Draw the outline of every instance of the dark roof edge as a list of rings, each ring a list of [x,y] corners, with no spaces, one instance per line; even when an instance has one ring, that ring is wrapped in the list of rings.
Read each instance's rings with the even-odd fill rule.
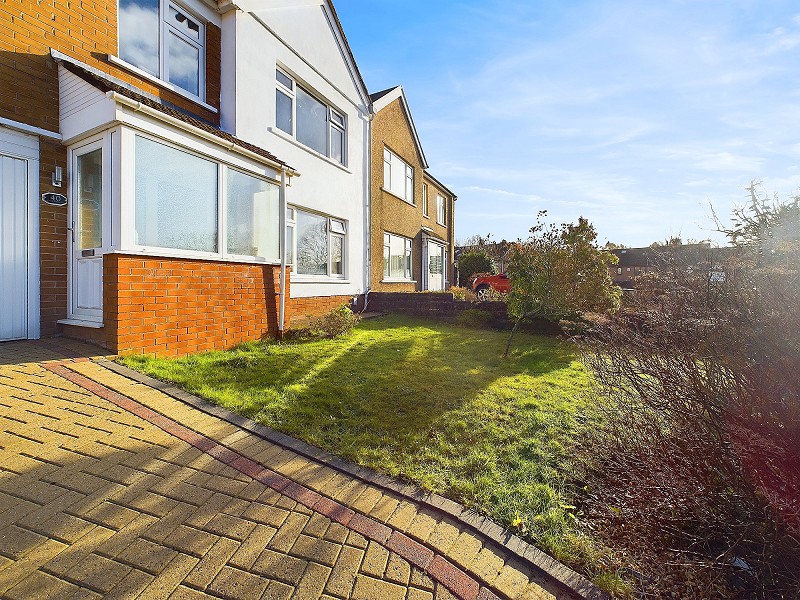
[[[428,170],[424,170],[424,176],[432,180],[435,184],[441,188],[446,192],[452,196],[454,201],[457,201],[458,198],[457,195],[438,179],[432,175]]]

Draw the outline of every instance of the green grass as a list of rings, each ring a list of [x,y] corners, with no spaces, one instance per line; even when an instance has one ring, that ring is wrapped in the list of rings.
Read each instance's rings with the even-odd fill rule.
[[[456,500],[510,526],[559,559],[580,567],[598,580],[609,575],[597,570],[598,554],[591,541],[578,530],[569,496],[569,469],[565,446],[577,431],[593,396],[588,376],[572,345],[552,338],[518,334],[509,360],[501,357],[507,333],[466,328],[395,316],[362,322],[350,336],[340,339],[290,343],[263,342],[245,344],[229,352],[213,352],[176,359],[126,357],[121,362],[160,379],[167,380],[229,409],[360,464],[402,478]]]

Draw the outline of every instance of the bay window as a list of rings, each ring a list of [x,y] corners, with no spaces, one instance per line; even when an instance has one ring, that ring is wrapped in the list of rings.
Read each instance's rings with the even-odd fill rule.
[[[311,149],[342,164],[346,164],[346,121],[344,115],[322,101],[295,81],[290,75],[276,68],[276,127],[295,138],[299,142]]]
[[[414,169],[398,156],[387,148],[384,148],[384,188],[393,194],[414,205]]]
[[[290,207],[287,212],[287,262],[293,265],[293,271],[299,275],[344,278],[345,274],[346,244],[347,224],[342,220]]]
[[[384,279],[393,279],[412,280],[412,240],[404,237],[388,233],[384,233]]]
[[[119,58],[151,75],[168,82],[202,100],[204,95],[205,27],[201,21],[178,4],[167,0],[119,0]]]
[[[134,242],[137,247],[149,251],[164,249],[189,256],[213,254],[217,257],[276,262],[280,260],[279,235],[279,187],[273,182],[136,133],[134,141]]]

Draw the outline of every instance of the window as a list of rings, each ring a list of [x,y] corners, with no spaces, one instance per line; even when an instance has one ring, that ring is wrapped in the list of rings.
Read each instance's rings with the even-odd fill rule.
[[[412,241],[407,238],[387,233],[384,233],[384,278],[389,279],[399,279],[412,280]]]
[[[167,0],[119,0],[119,53],[121,58],[136,67],[200,98],[203,96],[204,80],[205,35],[203,23],[179,5]]]
[[[422,190],[422,208],[423,216],[429,217],[428,202],[428,185],[423,183]]]
[[[136,136],[135,153],[136,169],[135,184],[135,216],[136,244],[143,246],[209,252],[218,252],[217,210],[218,200],[218,165],[214,162],[140,136]]]
[[[296,83],[294,79],[280,69],[276,69],[276,127],[294,137],[302,144],[342,164],[346,164],[346,121],[344,115],[321,101],[308,91]]]
[[[134,210],[135,245],[144,247],[208,253],[276,262],[280,261],[279,240],[279,187],[275,183],[231,168],[208,159],[136,134],[134,151],[135,163]],[[219,234],[220,215],[224,215],[224,237]]]
[[[78,237],[76,246],[80,250],[103,247],[102,232],[102,149],[98,148],[77,157],[76,163],[77,167],[78,195],[78,205],[76,213]]]
[[[386,148],[384,148],[384,188],[408,202],[414,205],[414,169],[398,156]]]
[[[293,271],[299,275],[326,276],[341,278],[345,277],[346,241],[346,223],[341,220],[289,207],[287,211],[287,262],[293,265]]]
[[[279,229],[279,187],[263,180],[232,169],[228,169],[226,186],[227,200],[227,250],[228,254],[258,257],[275,261],[280,260],[279,236],[275,234]]]
[[[617,268],[617,274],[622,274],[622,268]]]
[[[438,194],[436,199],[437,205],[437,223],[442,225],[446,225],[446,200],[442,195]]]

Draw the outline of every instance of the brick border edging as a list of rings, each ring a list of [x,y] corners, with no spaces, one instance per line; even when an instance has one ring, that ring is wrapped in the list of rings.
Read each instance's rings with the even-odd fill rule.
[[[174,385],[151,377],[102,357],[95,361],[105,368],[127,378],[158,390],[205,413],[237,426],[272,443],[281,446],[307,458],[320,462],[350,476],[394,493],[452,519],[487,538],[495,544],[540,571],[557,585],[570,593],[589,600],[608,600],[610,596],[586,578],[537,548],[511,533],[495,522],[453,501],[434,493],[427,492],[412,484],[404,484],[368,468],[357,465],[316,447],[234,413],[183,390]]]

